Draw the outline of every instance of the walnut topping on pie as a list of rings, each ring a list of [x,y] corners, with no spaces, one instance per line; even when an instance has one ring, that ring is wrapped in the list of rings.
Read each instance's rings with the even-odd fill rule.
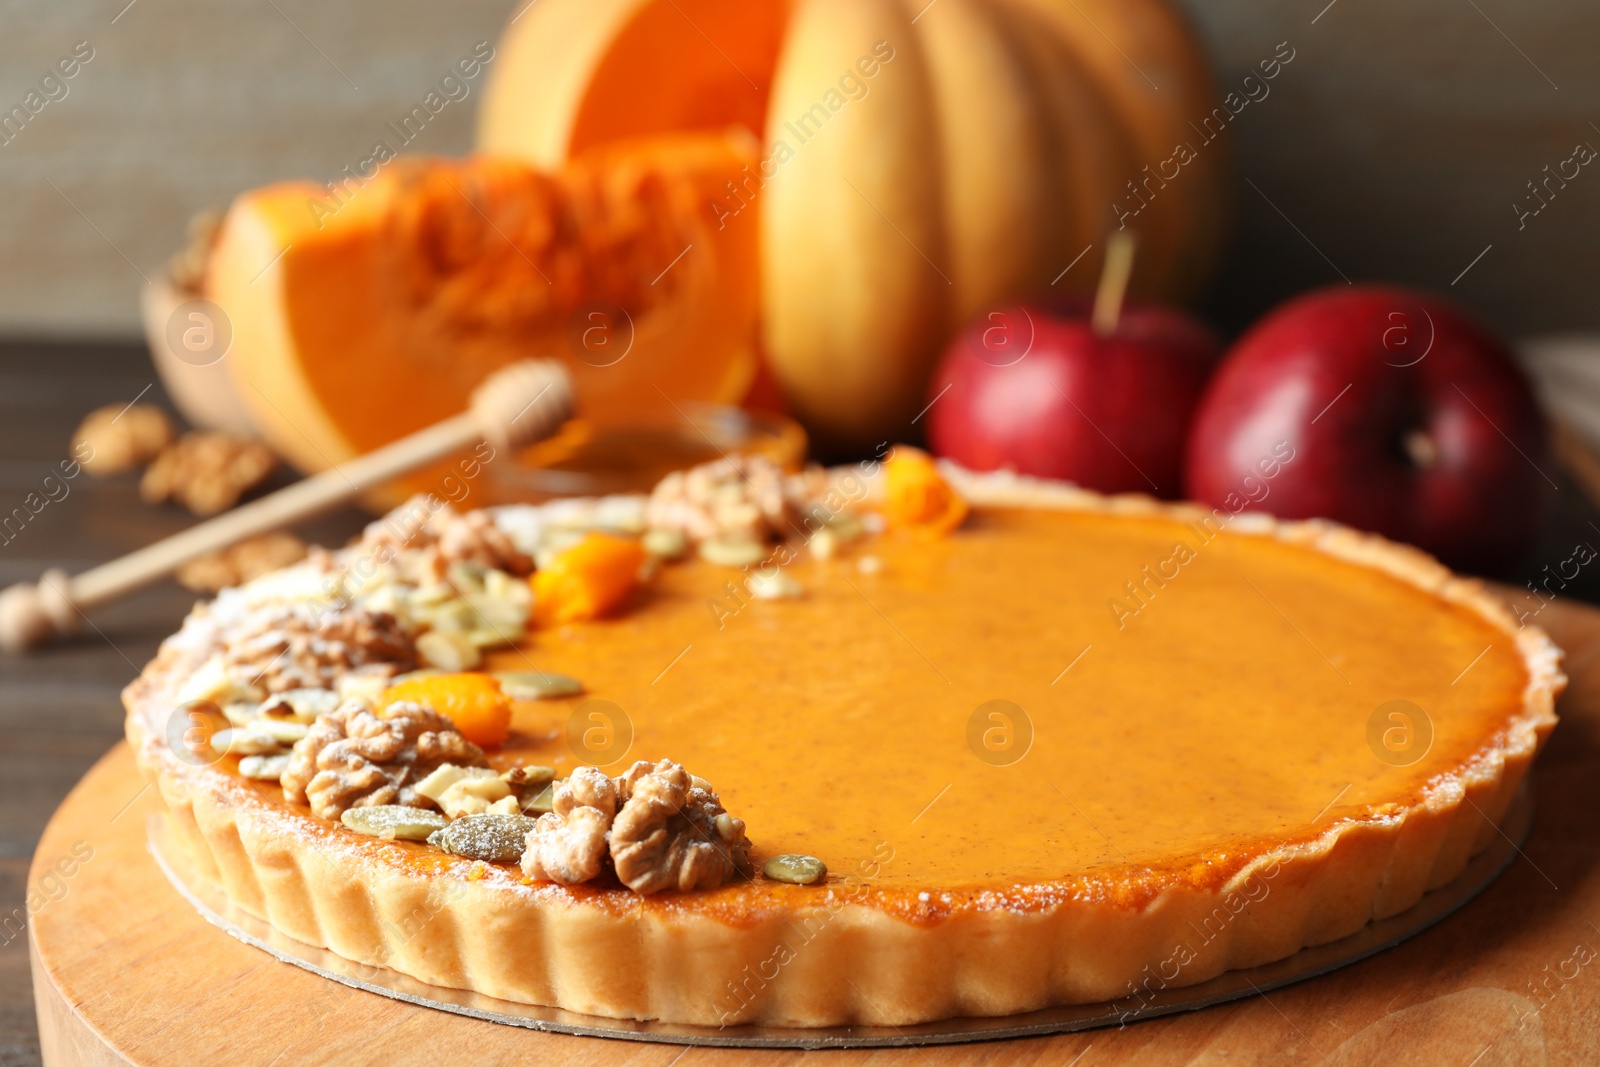
[[[353,606],[322,613],[304,606],[277,603],[248,612],[220,628],[217,635],[226,675],[239,684],[262,687],[270,694],[305,688],[335,689],[341,675],[369,664],[389,664],[397,674],[415,667],[415,649],[412,640],[394,616]]]
[[[651,529],[679,531],[692,542],[719,541],[760,543],[786,538],[795,510],[785,490],[785,475],[781,467],[766,457],[734,455],[666,476],[653,490],[646,511],[646,520]]]
[[[607,836],[617,810],[617,789],[610,778],[591,767],[578,767],[570,778],[554,783],[553,812],[542,815],[528,837],[522,863],[523,874],[536,881],[552,881],[566,885],[592,880],[600,874],[607,856]]]
[[[417,495],[365,529],[359,548],[381,560],[392,559],[413,565],[410,569],[421,572],[407,575],[413,582],[440,581],[451,563],[470,563],[522,577],[533,571],[533,558],[520,550],[509,534],[498,526],[488,512],[474,511],[463,514],[443,502]]]
[[[593,768],[579,768],[572,777],[555,785],[554,811],[541,817],[529,835],[522,861],[523,873],[532,880],[573,884],[599,877],[608,860],[625,886],[642,895],[667,890],[686,891],[718,887],[738,873],[749,873],[749,846],[742,821],[729,815],[708,785],[668,759],[658,763],[638,762],[622,776],[612,780]]]
[[[749,867],[749,846],[742,821],[727,814],[713,790],[693,782],[680,765],[664,760],[655,765],[639,761],[617,782],[619,796],[626,799],[611,829],[611,852],[620,880],[635,892],[646,894],[665,889],[687,890],[716,887]]]
[[[320,716],[293,751],[281,781],[287,801],[310,804],[314,815],[333,821],[351,807],[395,804],[427,808],[432,802],[415,787],[440,765],[485,766],[483,751],[456,732],[449,719],[421,705],[401,702],[389,705],[381,717],[366,703],[352,700],[333,712]]]

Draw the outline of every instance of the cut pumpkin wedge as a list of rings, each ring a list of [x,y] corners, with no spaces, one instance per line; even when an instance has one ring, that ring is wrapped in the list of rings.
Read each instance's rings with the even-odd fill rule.
[[[598,425],[629,422],[692,400],[737,401],[751,382],[758,295],[756,227],[753,218],[720,218],[718,195],[757,157],[758,145],[747,132],[683,133],[606,144],[553,173],[504,158],[397,158],[364,183],[335,190],[306,182],[273,185],[241,196],[227,214],[206,270],[206,295],[231,318],[234,341],[228,357],[236,390],[269,443],[303,471],[324,469],[462,411],[472,389],[496,368],[522,358],[560,358],[572,372],[581,418]]]

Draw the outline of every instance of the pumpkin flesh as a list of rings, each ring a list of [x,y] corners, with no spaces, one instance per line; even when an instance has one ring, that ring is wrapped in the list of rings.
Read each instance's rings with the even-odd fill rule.
[[[307,209],[329,200],[327,191],[309,183],[287,183],[245,194],[230,210],[207,271],[206,293],[233,319],[235,340],[229,357],[236,386],[269,442],[305,471],[325,468],[464,410],[471,390],[495,369],[520,358],[562,359],[573,375],[582,417],[596,424],[628,423],[686,400],[731,400],[742,394],[752,372],[757,263],[754,224],[717,227],[713,193],[755,155],[754,141],[739,133],[680,135],[609,145],[553,174],[504,158],[396,159],[329,213]]]

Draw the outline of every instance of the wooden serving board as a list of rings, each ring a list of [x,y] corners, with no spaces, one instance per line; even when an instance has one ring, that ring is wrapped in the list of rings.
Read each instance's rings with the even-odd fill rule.
[[[1600,791],[1600,611],[1557,601],[1537,616],[1567,652],[1572,685],[1560,707],[1562,721],[1533,771],[1534,828],[1520,858],[1482,895],[1436,927],[1371,959],[1303,983],[1204,1010],[1100,1030],[996,1043],[812,1053],[840,1065],[1075,1064],[1351,1064],[1419,1062],[1467,1065],[1593,1063],[1600,1055]],[[28,882],[43,898],[30,923],[35,996],[46,1064],[270,1064],[495,1062],[704,1067],[751,1061],[775,1065],[795,1062],[808,1053],[654,1045],[536,1032],[448,1014],[351,989],[275,959],[207,924],[169,885],[147,851],[145,821],[160,806],[122,743],[103,758],[63,803],[42,837]]]

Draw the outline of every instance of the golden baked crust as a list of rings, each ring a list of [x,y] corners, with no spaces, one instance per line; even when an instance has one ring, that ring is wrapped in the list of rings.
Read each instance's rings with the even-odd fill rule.
[[[1382,572],[1475,614],[1509,637],[1527,670],[1521,704],[1469,759],[1438,768],[1421,798],[1356,811],[1313,838],[1262,850],[1225,878],[1167,882],[1147,898],[1110,899],[1067,892],[959,893],[932,918],[908,914],[900,900],[849,882],[813,888],[779,886],[742,898],[729,891],[639,898],[615,889],[526,883],[520,872],[354,835],[285,805],[269,789],[179,757],[162,728],[184,678],[198,666],[196,651],[171,641],[125,694],[129,739],[191,847],[198,870],[218,881],[233,900],[293,936],[361,962],[395,968],[427,982],[598,1015],[714,1026],[744,1023],[797,1026],[908,1024],[956,1016],[1011,1014],[1062,1003],[1109,1001],[1146,989],[1204,981],[1227,969],[1256,965],[1350,934],[1369,921],[1398,913],[1454,877],[1490,839],[1555,719],[1553,701],[1564,684],[1557,649],[1539,629],[1523,627],[1477,582],[1459,578],[1418,551],[1326,522],[1282,522],[1251,513],[1228,517],[1228,533],[1273,538]],[[1200,520],[1211,512],[1137,497],[1103,497],[1064,485],[1001,474],[973,474],[946,466],[951,481],[975,506],[1041,508]],[[1212,936],[1174,963],[1173,947],[1202,927]]]

